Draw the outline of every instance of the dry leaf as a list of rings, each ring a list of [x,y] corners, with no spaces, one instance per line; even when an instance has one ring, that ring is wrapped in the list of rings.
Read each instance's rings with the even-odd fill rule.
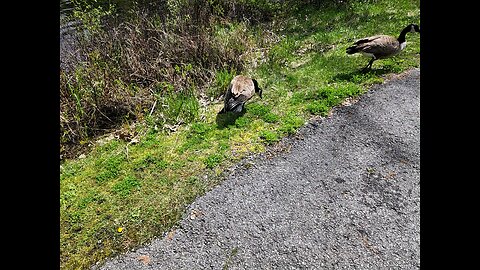
[[[390,179],[396,176],[396,173],[392,171],[388,172],[388,173],[385,177],[385,179]]]
[[[147,255],[140,255],[140,256],[136,258],[140,261],[141,261],[146,265],[150,263],[151,261],[150,257]]]
[[[167,238],[168,240],[172,240],[175,234],[175,230],[170,231],[167,235]]]
[[[202,215],[203,213],[200,211],[195,209],[191,211],[190,219],[192,219],[192,220]]]

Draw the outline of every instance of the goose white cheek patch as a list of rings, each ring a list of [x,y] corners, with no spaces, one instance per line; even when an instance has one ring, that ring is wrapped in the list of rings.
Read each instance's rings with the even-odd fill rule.
[[[404,42],[400,44],[400,49],[403,50],[406,46],[406,42]]]

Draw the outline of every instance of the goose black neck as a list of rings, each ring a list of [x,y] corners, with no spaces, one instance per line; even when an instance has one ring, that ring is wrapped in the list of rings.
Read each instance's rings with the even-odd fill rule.
[[[406,27],[405,27],[401,32],[397,40],[400,42],[398,43],[402,43],[406,41],[406,34],[411,31],[411,27],[410,25]]]

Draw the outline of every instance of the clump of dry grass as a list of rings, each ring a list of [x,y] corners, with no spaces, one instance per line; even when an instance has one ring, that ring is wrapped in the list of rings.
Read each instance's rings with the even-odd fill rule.
[[[254,9],[253,1],[209,1],[209,5],[197,0],[165,1],[163,6],[168,8],[161,13],[137,9],[121,21],[110,15],[102,18],[102,24],[97,27],[89,27],[75,36],[75,49],[71,54],[64,57],[60,75],[60,119],[61,157],[69,157],[69,150],[96,137],[137,119],[154,115],[160,123],[176,124],[192,120],[197,113],[193,111],[182,114],[183,110],[199,110],[197,105],[178,105],[170,119],[165,119],[170,113],[163,113],[170,105],[164,102],[192,97],[198,100],[212,94],[206,90],[216,82],[216,74],[220,72],[241,72],[245,66],[246,57],[240,57],[256,46],[252,36],[246,29],[250,18],[263,19],[269,15],[257,16],[263,9]],[[219,34],[218,27],[228,29],[223,34]],[[183,119],[179,115],[191,115]],[[233,23],[243,18],[245,21]]]

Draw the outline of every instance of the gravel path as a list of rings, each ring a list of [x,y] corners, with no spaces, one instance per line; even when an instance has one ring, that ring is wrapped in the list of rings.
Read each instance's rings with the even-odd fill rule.
[[[420,269],[420,69],[414,69],[373,88],[353,104],[336,108],[330,117],[313,121],[299,131],[297,135],[281,142],[284,151],[271,155],[267,153],[252,159],[239,169],[231,173],[223,183],[196,200],[188,210],[190,214],[181,223],[181,227],[161,239],[155,240],[149,245],[110,260],[98,269],[385,269]]]

